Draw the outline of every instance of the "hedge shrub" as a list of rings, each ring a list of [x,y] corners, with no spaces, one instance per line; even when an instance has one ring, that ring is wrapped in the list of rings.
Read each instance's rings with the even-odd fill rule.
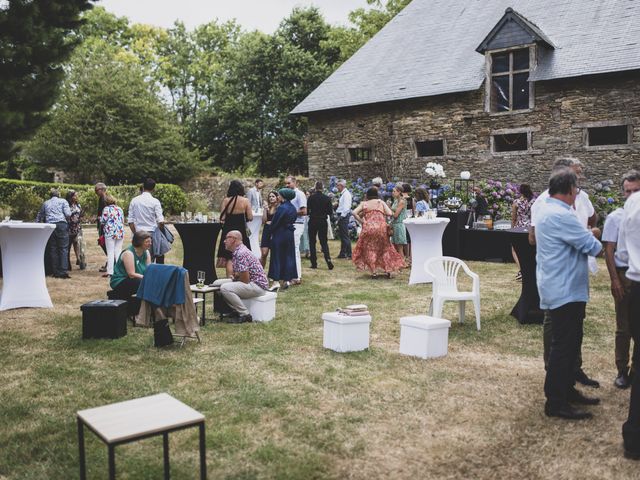
[[[10,208],[12,216],[28,220],[34,220],[30,216],[33,205],[37,199],[40,204],[48,198],[51,188],[58,188],[63,198],[70,189],[78,192],[79,201],[85,212],[85,220],[90,221],[91,217],[97,210],[98,197],[94,194],[94,185],[79,184],[68,184],[28,181],[17,180],[0,178],[0,204]],[[160,201],[165,215],[174,215],[186,210],[187,200],[186,194],[179,186],[171,184],[157,184],[154,194]],[[134,185],[108,186],[108,193],[115,197],[119,206],[127,213],[129,204],[132,198],[140,193],[139,186]]]

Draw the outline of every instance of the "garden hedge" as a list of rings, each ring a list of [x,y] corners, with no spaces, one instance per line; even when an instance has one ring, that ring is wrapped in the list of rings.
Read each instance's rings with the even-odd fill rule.
[[[39,199],[41,203],[48,198],[51,188],[58,188],[63,198],[70,189],[78,192],[79,201],[85,212],[85,220],[88,221],[97,209],[97,203],[98,199],[94,192],[94,185],[53,183],[17,180],[0,178],[0,205],[10,210],[13,217],[21,217],[25,220],[32,220],[35,215],[33,211],[35,196]],[[168,215],[174,215],[185,210],[187,199],[185,192],[178,185],[168,184],[157,184],[154,194],[161,202],[164,213]],[[139,185],[120,185],[118,186],[109,186],[107,191],[117,199],[119,205],[127,213],[130,200],[139,193]]]

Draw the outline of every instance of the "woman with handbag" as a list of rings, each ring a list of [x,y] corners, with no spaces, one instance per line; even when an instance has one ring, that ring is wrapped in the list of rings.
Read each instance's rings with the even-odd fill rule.
[[[391,274],[405,267],[404,257],[391,245],[389,239],[390,235],[388,229],[386,218],[394,215],[386,203],[379,199],[377,187],[370,187],[366,193],[366,199],[353,212],[354,219],[363,226],[361,232],[352,255],[352,261],[358,270],[370,271],[372,278],[377,278],[379,270],[383,271],[386,277],[390,278]]]
[[[243,184],[238,180],[231,180],[226,197],[222,200],[220,219],[223,225],[220,237],[220,243],[218,249],[216,266],[220,268],[225,268],[227,277],[231,278],[233,274],[233,269],[231,259],[233,254],[225,248],[223,240],[228,232],[234,230],[241,231],[243,238],[243,243],[247,248],[251,249],[247,227],[247,222],[253,220],[253,213],[250,202],[245,196],[245,190]]]

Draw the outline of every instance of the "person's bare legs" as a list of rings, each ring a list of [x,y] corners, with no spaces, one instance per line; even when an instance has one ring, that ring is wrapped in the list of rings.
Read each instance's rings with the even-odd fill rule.
[[[265,247],[262,247],[261,250],[261,257],[260,261],[263,268],[266,266],[266,260],[268,256],[269,252],[269,248]]]

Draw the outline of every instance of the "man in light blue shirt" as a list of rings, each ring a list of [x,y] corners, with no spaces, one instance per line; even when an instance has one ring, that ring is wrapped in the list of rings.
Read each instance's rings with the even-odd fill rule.
[[[589,297],[588,255],[598,255],[603,246],[580,222],[572,210],[578,191],[576,174],[569,168],[553,172],[549,182],[549,198],[542,204],[535,231],[535,238],[537,246],[537,284],[540,297],[540,307],[549,310],[552,333],[551,348],[544,389],[546,397],[545,415],[577,420],[591,417],[591,413],[575,409],[570,403],[593,405],[599,403],[598,399],[584,397],[574,386],[574,367],[581,344],[586,303]]]
[[[349,220],[351,216],[352,200],[352,195],[346,187],[347,183],[346,180],[342,179],[337,183],[337,188],[341,195],[340,194],[339,204],[336,212],[338,216],[338,226],[341,245],[340,252],[337,258],[343,258],[350,259],[352,255],[351,241],[349,235]]]
[[[68,219],[71,215],[70,207],[67,201],[61,198],[58,189],[52,189],[50,194],[51,198],[44,202],[36,218],[36,222],[55,224],[56,228],[49,239],[47,246],[48,257],[52,268],[54,277],[66,279],[71,277],[67,273],[69,262],[68,253],[69,243]]]

